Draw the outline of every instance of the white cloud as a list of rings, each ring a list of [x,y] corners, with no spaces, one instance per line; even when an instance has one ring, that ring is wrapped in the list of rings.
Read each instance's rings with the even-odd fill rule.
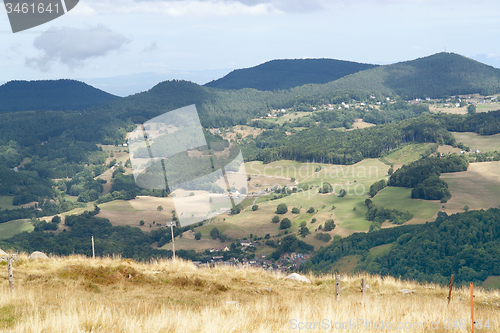
[[[108,28],[102,25],[99,25],[85,29],[80,29],[68,27],[52,27],[34,39],[33,46],[41,51],[39,57],[25,58],[25,65],[45,72],[49,70],[54,62],[59,62],[67,66],[71,69],[83,66],[84,62],[88,59],[104,56],[110,52],[119,49],[130,40],[123,35],[112,31]]]

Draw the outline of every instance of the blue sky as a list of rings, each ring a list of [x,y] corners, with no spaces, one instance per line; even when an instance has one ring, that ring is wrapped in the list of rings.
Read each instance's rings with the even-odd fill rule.
[[[380,64],[387,64],[426,56],[446,50],[466,56],[500,68],[500,24],[500,2],[480,0],[475,1],[380,0],[332,0],[241,0],[237,1],[223,0],[80,0],[79,4],[69,13],[55,20],[23,32],[12,34],[5,9],[0,9],[0,36],[2,48],[0,55],[0,81],[71,78],[85,80],[104,89],[147,77],[141,87],[133,85],[120,94],[141,91],[159,81],[172,78],[187,79],[200,83],[215,79],[233,69],[249,67],[274,59],[313,58],[330,58]]]

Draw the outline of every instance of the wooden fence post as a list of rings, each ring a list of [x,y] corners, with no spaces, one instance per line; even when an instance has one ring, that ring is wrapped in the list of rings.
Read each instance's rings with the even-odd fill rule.
[[[13,276],[12,261],[12,257],[11,255],[8,259],[8,269],[9,283],[11,292],[14,293],[14,280]]]
[[[470,283],[470,295],[471,313],[471,333],[474,333],[474,328],[475,324],[474,317],[474,313],[473,296],[474,298],[473,291],[473,283]]]
[[[337,301],[340,301],[340,274],[336,275],[336,297]]]
[[[93,259],[95,259],[95,253],[94,240],[94,236],[92,236],[92,245]]]
[[[361,286],[362,296],[363,294],[363,299],[365,298],[366,290],[366,282],[364,278],[362,278]]]
[[[449,291],[448,302],[448,306],[450,303],[451,299],[451,295],[453,283],[453,273],[451,276],[450,283]]]

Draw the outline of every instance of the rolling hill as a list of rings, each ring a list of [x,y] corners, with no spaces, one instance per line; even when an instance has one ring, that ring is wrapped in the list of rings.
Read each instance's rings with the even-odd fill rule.
[[[108,101],[119,99],[118,97],[100,90],[81,82],[73,80],[44,80],[42,81],[10,81],[0,86],[0,99],[2,102],[0,105],[0,112],[34,111],[39,110],[51,110],[55,111],[64,110],[72,110],[76,111],[83,110]]]
[[[353,73],[377,67],[378,65],[367,64],[354,62],[331,59],[284,59],[280,60],[273,60],[254,67],[235,70],[223,77],[205,84],[206,87],[210,87],[222,89],[236,89],[251,88],[263,91],[270,91],[282,89],[287,89],[307,84],[321,84],[331,82]]]
[[[307,84],[286,90],[262,91],[247,88],[238,90],[218,89],[226,86],[213,83],[201,86],[191,82],[175,80],[162,82],[148,91],[106,104],[101,110],[113,110],[120,119],[134,117],[138,121],[144,121],[165,112],[191,104],[196,104],[203,125],[209,127],[229,126],[239,124],[246,124],[249,119],[267,114],[271,108],[290,108],[302,103],[309,104],[331,103],[338,97],[346,92],[355,92],[351,98],[360,100],[362,94],[375,94],[381,96],[391,96],[398,95],[405,98],[439,98],[452,95],[480,93],[484,95],[500,92],[500,70],[453,53],[440,53],[423,58],[364,70],[346,76],[332,82],[321,84]],[[301,80],[301,75],[294,75],[294,66],[290,66],[289,72],[284,69],[293,62],[278,62],[281,66],[271,66],[282,68],[284,73],[290,73],[289,86],[299,84],[293,80]],[[252,70],[248,72],[251,79],[264,81],[274,71],[267,72],[261,69]],[[320,71],[322,62],[311,62],[311,72]],[[238,73],[238,82],[243,82],[243,76]],[[230,87],[237,88],[236,84]]]
[[[323,89],[340,90],[357,90],[387,94],[394,94],[409,98],[440,98],[444,96],[479,93],[483,95],[493,94],[500,91],[500,69],[495,68],[457,54],[443,52],[426,57],[375,68],[350,75],[325,85]]]

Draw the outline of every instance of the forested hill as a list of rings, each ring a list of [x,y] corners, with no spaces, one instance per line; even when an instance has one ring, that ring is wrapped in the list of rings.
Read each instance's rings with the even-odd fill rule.
[[[76,111],[86,109],[102,103],[120,98],[79,81],[71,80],[43,80],[41,81],[10,81],[0,86],[0,112],[32,111],[41,110],[72,110]]]
[[[395,94],[405,98],[440,98],[444,96],[479,93],[483,95],[490,95],[500,91],[500,69],[495,68],[457,54],[444,52],[418,59],[379,67],[353,74],[326,85],[333,90],[350,90],[376,92],[386,94]]]
[[[420,282],[426,281],[445,284],[449,281],[450,274],[454,274],[455,280],[459,285],[468,282],[482,283],[488,276],[500,276],[500,225],[498,221],[500,217],[500,209],[492,209],[485,211],[471,211],[448,216],[444,213],[440,212],[435,222],[418,225],[411,225],[395,228],[384,229],[370,233],[357,233],[342,239],[336,240],[326,247],[320,249],[306,265],[304,269],[329,272],[335,262],[343,257],[351,255],[361,255],[362,259],[358,269],[377,274],[390,275],[404,279],[414,279]],[[392,244],[389,252],[375,258],[369,256],[369,249],[384,244]]]
[[[378,65],[367,64],[354,62],[331,59],[284,59],[282,60],[273,60],[254,67],[235,70],[223,77],[205,84],[205,86],[223,89],[236,89],[251,88],[263,91],[270,91],[282,89],[287,89],[307,84],[321,84],[331,82],[350,74],[377,67]]]

